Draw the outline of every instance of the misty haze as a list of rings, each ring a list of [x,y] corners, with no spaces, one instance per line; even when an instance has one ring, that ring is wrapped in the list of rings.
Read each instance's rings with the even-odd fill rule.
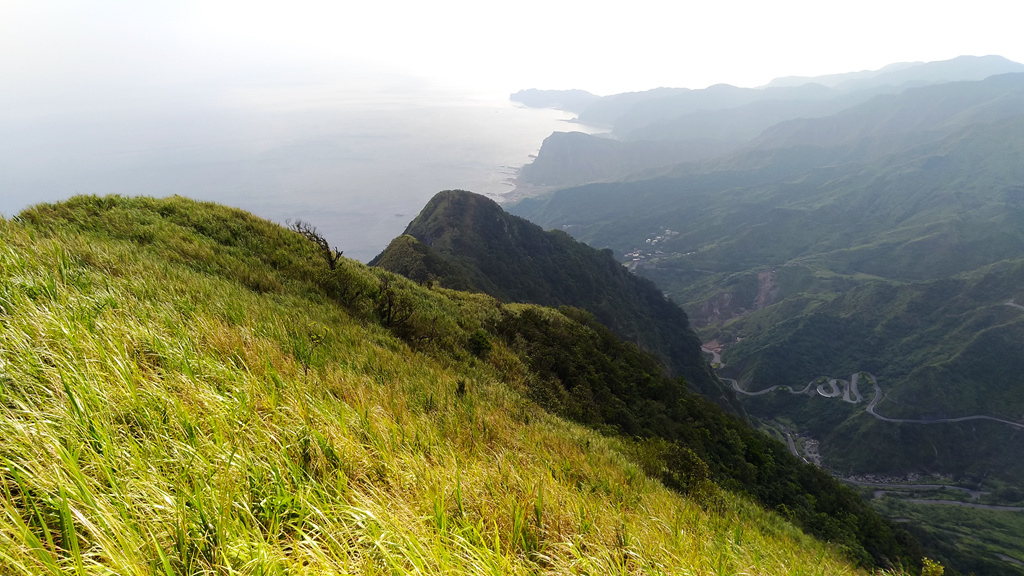
[[[365,261],[374,256],[409,223],[428,198],[441,189],[460,188],[497,197],[512,190],[515,174],[551,131],[567,129],[570,113],[512,105],[507,99],[411,86],[383,86],[377,92],[358,87],[284,83],[265,86],[242,86],[226,90],[164,94],[142,100],[112,94],[108,102],[95,100],[54,110],[38,108],[25,115],[4,117],[0,153],[0,213],[10,216],[36,202],[61,200],[76,194],[179,195],[240,207],[278,222],[298,218],[313,223],[349,257]]]

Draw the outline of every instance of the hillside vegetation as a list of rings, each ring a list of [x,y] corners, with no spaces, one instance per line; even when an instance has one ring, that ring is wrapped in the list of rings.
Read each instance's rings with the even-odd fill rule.
[[[1023,300],[1021,256],[1024,251],[1024,116],[1024,75],[1014,73],[985,80],[926,87],[871,101],[830,118],[786,122],[764,133],[759,145],[707,172],[680,173],[670,178],[579,187],[521,203],[512,210],[544,225],[565,228],[584,240],[632,255],[636,271],[655,280],[685,306],[704,338],[726,345],[724,374],[752,392],[780,385],[800,387],[819,377],[842,377],[864,370],[877,377],[886,394],[877,411],[891,418],[921,420],[986,415],[1023,423],[1024,407],[1019,366],[1022,313],[1012,303]],[[785,417],[822,441],[827,462],[843,472],[940,473],[964,477],[991,475],[1017,483],[1020,442],[1016,428],[972,421],[923,428],[880,421],[857,407],[825,413],[784,392],[773,402],[751,397],[744,405],[756,416]]]
[[[336,262],[306,237],[236,210],[179,198],[165,200],[80,197],[61,204],[36,206],[13,220],[0,220],[0,572],[6,574],[264,574],[291,573],[855,574],[864,566],[921,558],[919,550],[867,510],[857,496],[714,407],[653,374],[635,374],[654,360],[617,340],[579,311],[499,304],[486,295],[427,288],[342,258]],[[660,396],[675,400],[691,421],[664,423],[675,432],[658,432],[646,414]],[[781,493],[756,494],[764,474],[777,476]],[[786,497],[778,515],[764,511],[766,497]],[[834,542],[826,545],[803,534],[786,517]],[[617,394],[645,403],[641,414],[632,403],[613,404]],[[540,407],[585,421],[589,427],[571,423]]]
[[[989,491],[1021,490],[1024,417],[1024,307],[1024,74],[1012,73],[989,78],[902,88],[826,116],[795,118],[774,124],[733,153],[709,162],[681,164],[657,174],[635,173],[630,180],[575,187],[524,200],[508,209],[545,227],[561,229],[594,246],[611,248],[635,272],[653,280],[683,306],[706,343],[720,353],[719,375],[733,384],[748,414],[796,440],[793,448],[843,477],[871,474],[892,484],[922,476],[933,482]],[[953,564],[963,571],[1022,574],[1020,551],[993,541],[981,550],[948,526],[932,532],[956,541],[943,547],[964,555]],[[1003,503],[1011,514],[1018,500],[1004,498]]]
[[[537,107],[553,106],[577,113],[580,123],[609,128],[610,134],[554,133],[545,141],[534,161],[523,168],[518,178],[519,194],[531,195],[558,187],[576,186],[600,181],[641,180],[666,171],[672,164],[701,163],[714,159],[727,160],[751,147],[761,148],[767,139],[777,142],[794,135],[806,124],[833,116],[845,123],[850,117],[847,111],[874,99],[879,102],[924,86],[978,81],[997,75],[1011,75],[1024,72],[1024,65],[996,56],[963,56],[946,61],[893,64],[879,70],[808,78],[783,78],[759,88],[744,88],[721,84],[701,89],[662,88],[577,101],[571,91],[528,91],[512,95],[512,99]],[[898,122],[930,115],[942,106],[925,105],[912,117],[891,117]],[[846,132],[822,131],[816,134],[817,144]],[[805,132],[797,143],[804,146],[813,142]],[[523,97],[544,94],[543,98]]]
[[[596,250],[559,231],[547,231],[521,218],[509,214],[491,199],[466,191],[450,190],[437,193],[407,228],[404,233],[370,263],[421,282],[435,281],[446,287],[479,290],[507,302],[519,302],[553,306],[571,306],[584,309],[619,336],[660,357],[672,375],[684,377],[690,387],[732,412],[742,414],[734,395],[714,375],[702,355],[699,341],[682,309],[666,298],[652,282],[628,272],[615,260],[610,251]]]

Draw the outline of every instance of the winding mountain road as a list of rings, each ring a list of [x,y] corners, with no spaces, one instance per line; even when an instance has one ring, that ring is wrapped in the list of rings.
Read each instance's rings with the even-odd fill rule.
[[[985,420],[997,422],[1019,429],[1024,430],[1024,423],[1015,422],[985,415],[976,415],[952,418],[924,419],[899,419],[886,417],[877,413],[875,408],[884,395],[881,388],[873,375],[868,374],[872,381],[875,393],[874,397],[865,410],[876,418],[887,422],[900,423],[928,424],[947,423],[953,423],[974,420]]]
[[[788,446],[792,454],[797,457],[802,459],[805,462],[809,462],[799,452],[796,446],[791,433],[787,432],[783,432],[787,441]]]
[[[701,350],[706,353],[712,354],[712,363],[722,366],[721,361],[721,356],[719,352],[702,346]]]
[[[730,383],[735,392],[749,396],[757,396],[784,389],[792,394],[807,394],[813,387],[819,395],[828,398],[842,396],[845,403],[860,404],[864,399],[858,387],[861,372],[853,373],[849,381],[831,378],[825,382],[815,386],[821,379],[811,380],[802,390],[794,390],[790,385],[777,385],[761,390],[752,392],[741,388],[735,379],[721,378],[722,381]],[[1010,426],[1024,431],[1024,423],[1011,421],[987,415],[975,415],[951,418],[917,419],[889,418],[876,412],[876,406],[883,399],[884,394],[875,377],[868,373],[863,373],[871,380],[874,390],[874,395],[865,410],[868,414],[882,421],[895,423],[926,424],[954,423],[975,420],[987,420]],[[703,351],[712,354],[714,363],[721,365],[721,357],[718,351],[702,347]],[[1024,311],[1024,306],[1011,299],[1004,304]],[[792,440],[788,438],[791,450],[796,453]]]
[[[1024,507],[989,505],[965,502],[946,500],[912,499],[907,499],[908,502],[920,504],[945,505],[990,510],[1019,512],[1024,511]]]
[[[901,484],[860,481],[846,478],[841,479],[844,483],[871,488],[878,488],[880,492],[932,491],[935,490],[952,490],[962,492],[969,495],[971,499],[976,501],[983,495],[989,494],[990,492],[943,484]]]
[[[826,383],[819,384],[816,388],[819,395],[828,398],[833,398],[842,395],[842,393],[837,385],[837,379],[831,378],[833,379],[828,379]],[[825,389],[826,384],[830,389],[827,393]]]
[[[876,406],[883,399],[884,394],[875,377],[868,373],[864,373],[866,377],[870,379],[874,388],[874,396],[866,408],[867,413],[880,420],[894,423],[927,424],[955,423],[973,420],[984,420],[998,422],[1024,431],[1024,423],[1016,422],[985,415],[975,415],[951,418],[915,419],[889,418],[876,412]],[[830,379],[826,382],[816,386],[816,392],[823,397],[830,398],[842,396],[844,401],[857,404],[863,401],[863,397],[860,393],[858,387],[860,372],[852,375],[850,381],[835,379]],[[793,394],[806,394],[819,380],[811,380],[803,390],[795,390],[787,385],[776,385],[763,390],[752,392],[742,389],[735,379],[722,378],[723,381],[730,383],[733,389],[738,393],[749,396],[756,396],[766,394],[778,390],[785,390]],[[843,386],[844,390],[840,392],[839,383]],[[851,392],[855,398],[850,398]],[[826,384],[829,388],[826,392]]]
[[[852,389],[852,393],[856,399],[851,401],[849,398],[844,397],[844,400],[857,404],[863,401],[863,397],[859,391],[858,386],[860,372],[852,374],[850,382],[850,388]]]
[[[722,381],[730,383],[734,390],[739,393],[750,396],[756,396],[766,394],[774,391],[778,389],[785,390],[793,394],[807,394],[809,390],[813,387],[816,380],[809,382],[806,387],[801,390],[793,390],[789,385],[778,385],[762,390],[754,392],[750,392],[740,388],[738,382],[733,379],[719,377]]]

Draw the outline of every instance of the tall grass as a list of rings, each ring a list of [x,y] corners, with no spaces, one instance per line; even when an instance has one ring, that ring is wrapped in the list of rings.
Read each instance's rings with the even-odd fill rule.
[[[20,221],[0,221],[0,573],[5,574],[754,574],[856,574],[834,551],[746,501],[723,492],[713,510],[664,489],[628,460],[618,442],[548,415],[524,398],[514,376],[526,371],[499,342],[487,362],[454,352],[449,357],[421,354],[357,311],[344,310],[295,277],[315,256],[290,243],[287,232],[227,209],[176,200],[113,201],[92,220],[60,219],[60,206]],[[439,319],[472,330],[489,313],[490,299],[402,285]],[[253,238],[210,244],[197,226],[263,231],[264,254],[253,254]],[[360,264],[344,261],[351,274],[373,280]]]

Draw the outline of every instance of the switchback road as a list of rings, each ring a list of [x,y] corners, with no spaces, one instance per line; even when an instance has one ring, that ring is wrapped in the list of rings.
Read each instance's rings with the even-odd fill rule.
[[[1024,423],[1016,422],[985,415],[975,415],[949,418],[915,419],[892,418],[879,414],[876,410],[876,406],[883,399],[884,394],[875,377],[869,373],[864,373],[867,378],[871,380],[874,390],[874,396],[866,408],[867,413],[880,420],[895,423],[928,424],[954,423],[975,420],[984,420],[998,422],[1024,431]],[[842,380],[830,379],[825,383],[816,386],[816,392],[822,396],[829,398],[843,396],[844,400],[853,403],[860,403],[863,399],[858,388],[860,373],[854,373],[849,382]],[[729,382],[737,393],[752,396],[762,395],[778,390],[785,390],[793,394],[806,394],[813,387],[818,380],[811,381],[802,390],[795,390],[787,385],[777,385],[758,391],[753,392],[742,389],[735,379],[722,378],[724,382]],[[844,391],[839,391],[839,382],[843,385]],[[856,398],[850,398],[851,392]],[[826,392],[826,384],[829,388]]]

